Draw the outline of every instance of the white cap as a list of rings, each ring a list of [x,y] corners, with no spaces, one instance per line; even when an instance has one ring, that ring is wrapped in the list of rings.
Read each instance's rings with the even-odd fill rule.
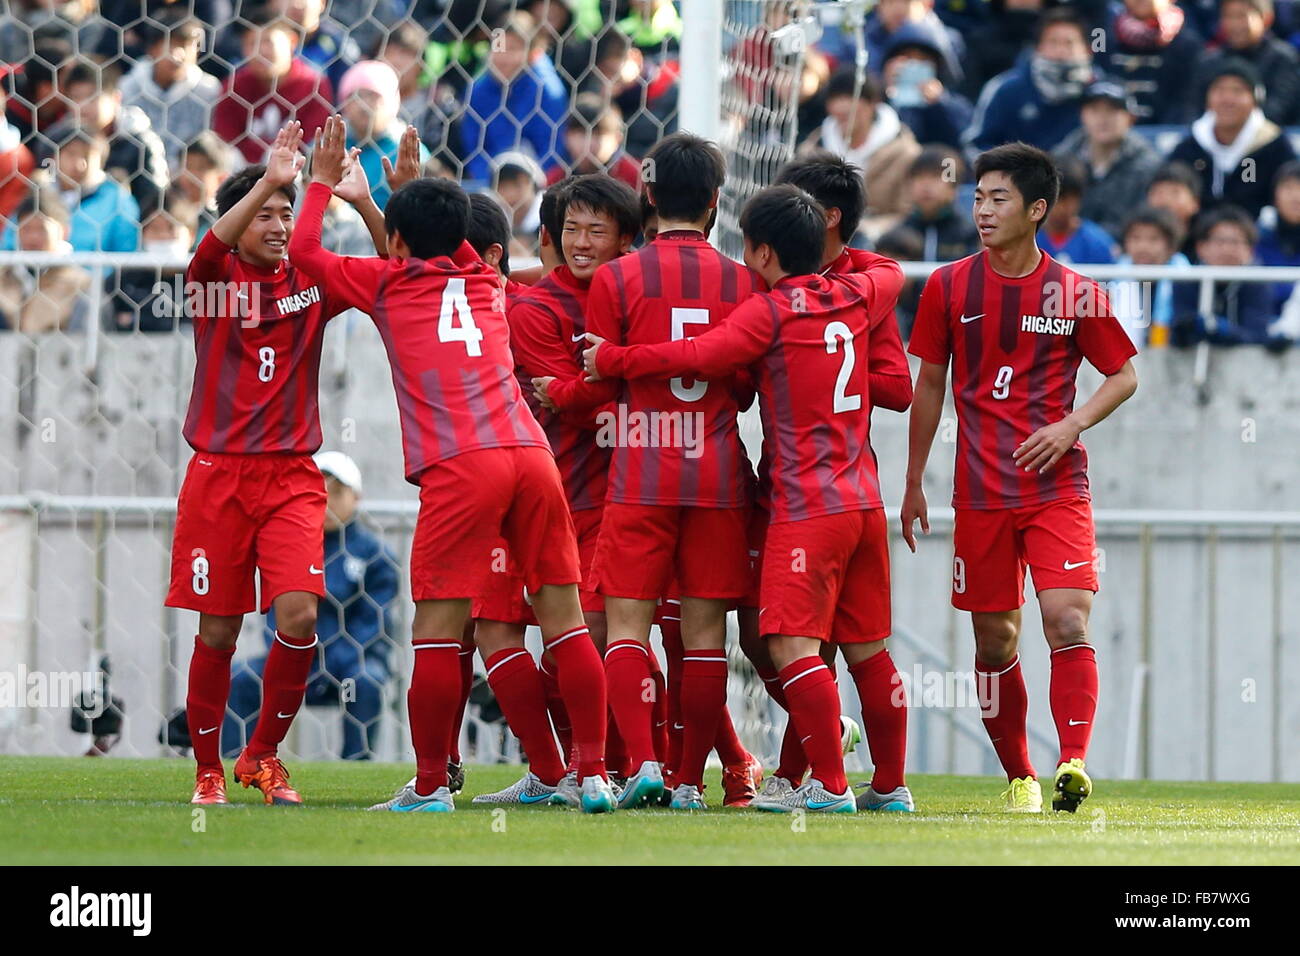
[[[362,492],[362,482],[360,470],[354,460],[344,453],[337,451],[320,452],[314,456],[314,460],[319,469],[323,474],[332,476],[359,494]]]

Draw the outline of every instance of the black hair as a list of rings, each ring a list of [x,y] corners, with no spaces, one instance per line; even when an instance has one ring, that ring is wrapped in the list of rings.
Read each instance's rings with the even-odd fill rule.
[[[471,202],[464,190],[456,183],[440,178],[421,178],[406,183],[390,196],[384,211],[385,225],[388,236],[400,233],[414,258],[425,259],[451,255],[467,237],[471,213]]]
[[[557,216],[562,227],[570,207],[579,206],[592,213],[608,215],[614,222],[620,236],[635,237],[641,226],[641,210],[637,195],[627,184],[604,173],[598,173],[572,177],[558,203]]]
[[[1148,184],[1147,190],[1159,183],[1171,183],[1185,186],[1195,196],[1199,198],[1202,190],[1202,182],[1195,169],[1188,164],[1180,161],[1174,161],[1165,164],[1158,169]]]
[[[1215,227],[1225,224],[1236,226],[1243,231],[1252,250],[1258,241],[1258,230],[1254,220],[1245,210],[1233,204],[1222,204],[1203,213],[1196,219],[1195,236],[1197,244],[1206,241]]]
[[[1088,35],[1087,27],[1083,19],[1072,10],[1066,7],[1057,7],[1047,10],[1042,14],[1036,25],[1033,38],[1033,44],[1037,48],[1047,30],[1054,26],[1065,25],[1073,26],[1086,42]]]
[[[1275,175],[1272,183],[1274,191],[1283,181],[1294,180],[1300,181],[1300,159],[1296,160],[1291,160],[1281,165]]]
[[[89,60],[79,59],[70,66],[60,82],[60,87],[65,91],[74,85],[88,83],[94,85],[97,93],[111,93],[118,89],[118,76],[116,70],[101,66]]]
[[[854,97],[857,92],[857,98],[875,103],[881,102],[883,98],[883,91],[878,81],[868,73],[864,75],[860,87],[855,67],[847,66],[839,69],[828,78],[823,100],[827,101],[842,96]]]
[[[1071,156],[1057,160],[1057,166],[1059,178],[1058,199],[1069,196],[1082,197],[1086,190],[1086,171],[1081,160]]]
[[[622,113],[617,103],[607,101],[597,93],[579,93],[574,99],[566,123],[566,129],[587,132],[592,132],[601,127],[605,122],[612,121],[622,127],[623,123]]]
[[[658,214],[646,191],[642,190],[638,195],[638,199],[642,230],[644,230],[651,219],[653,218],[657,219]]]
[[[901,261],[921,261],[924,257],[924,238],[920,232],[910,226],[900,225],[888,231],[876,241],[874,251],[878,254]]]
[[[265,174],[266,167],[260,164],[245,167],[225,180],[217,190],[215,200],[219,215],[224,215],[244,197]],[[289,200],[292,205],[296,200],[296,187],[291,183],[282,186],[277,190]]]
[[[965,176],[965,165],[959,153],[946,146],[933,144],[924,147],[908,167],[908,178],[914,178],[924,175],[934,176],[957,183]]]
[[[480,192],[469,195],[470,209],[466,239],[481,257],[493,243],[501,246],[500,272],[504,275],[509,276],[509,249],[511,237],[510,223],[499,199],[493,194]]]
[[[58,190],[51,185],[40,185],[33,188],[18,206],[13,221],[16,223],[34,214],[39,214],[54,220],[65,228],[70,227],[71,215]]]
[[[298,35],[299,29],[297,25],[277,11],[270,3],[241,7],[238,21],[243,28],[242,32],[246,34],[259,29],[272,28]]]
[[[753,247],[767,245],[772,248],[783,271],[790,275],[805,275],[817,272],[820,266],[826,223],[824,210],[811,195],[794,185],[782,184],[767,187],[759,191],[745,204],[740,217],[740,225],[746,241]]]
[[[726,161],[716,144],[690,133],[679,131],[660,140],[646,155],[643,171],[647,177],[647,187],[652,193],[652,199],[661,219],[695,221],[706,216],[726,178]]]
[[[561,240],[563,221],[560,211],[564,194],[575,177],[569,176],[558,181],[550,186],[543,192],[539,207],[540,229],[544,231],[554,247],[561,262],[564,262]]]
[[[1142,206],[1125,220],[1121,234],[1121,240],[1127,239],[1130,230],[1139,225],[1150,226],[1162,232],[1172,251],[1177,251],[1182,244],[1184,237],[1182,228],[1172,213],[1164,209],[1147,206]]]
[[[194,155],[204,159],[215,168],[224,172],[229,171],[233,164],[230,147],[211,130],[203,130],[184,148],[184,156]]]
[[[201,43],[205,33],[202,23],[190,13],[188,5],[166,6],[149,13],[148,18],[140,23],[137,28],[145,48],[151,48],[162,41],[170,41],[174,38],[182,38],[186,36],[198,36]]]
[[[846,243],[850,241],[857,230],[866,206],[866,193],[862,171],[846,160],[826,150],[820,150],[789,162],[777,172],[775,184],[788,184],[796,186],[808,193],[826,210],[839,209],[841,217],[838,226],[840,239]]]
[[[993,148],[978,155],[974,165],[974,175],[976,183],[989,172],[1005,172],[1022,196],[1026,211],[1038,199],[1046,200],[1048,212],[1057,199],[1060,187],[1060,174],[1051,156],[1042,150],[1022,142],[1015,142]],[[1046,217],[1046,212],[1035,226],[1041,226]]]

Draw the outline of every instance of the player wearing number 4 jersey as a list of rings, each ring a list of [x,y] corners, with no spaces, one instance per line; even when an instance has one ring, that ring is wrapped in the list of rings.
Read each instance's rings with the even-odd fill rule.
[[[585,359],[592,376],[615,375],[631,380],[693,373],[712,378],[752,366],[760,398],[765,439],[765,461],[771,484],[771,521],[765,541],[759,599],[759,631],[767,638],[788,707],[812,767],[811,780],[781,800],[757,799],[752,806],[775,811],[855,812],[855,801],[844,774],[838,690],[820,654],[823,641],[840,646],[867,702],[881,698],[870,672],[880,665],[893,673],[882,643],[891,631],[885,522],[875,461],[868,444],[870,304],[879,296],[892,300],[901,286],[901,272],[819,276],[826,221],[822,208],[797,186],[779,185],[762,190],[747,204],[741,218],[746,262],[772,289],[749,298],[716,328],[688,341],[618,347],[595,337]],[[880,775],[902,783],[903,748],[874,748]],[[885,684],[886,708],[892,688]]]
[[[583,620],[577,588],[580,578],[576,540],[560,477],[545,436],[523,399],[516,379],[499,279],[465,241],[470,213],[469,197],[454,183],[429,178],[409,182],[391,194],[384,213],[389,259],[339,257],[320,245],[322,215],[347,163],[341,122],[330,119],[313,158],[312,179],[289,254],[297,267],[325,282],[343,301],[370,312],[386,346],[397,396],[407,479],[420,487],[421,506],[412,545],[411,578],[416,610],[413,624],[414,672],[407,702],[418,773],[395,797],[371,809],[401,812],[448,812],[454,809],[447,773],[449,742],[461,695],[459,654],[473,596],[483,594],[497,568],[502,538],[527,587],[546,647],[556,661],[560,689],[572,724],[583,808],[596,813],[615,809],[603,764],[606,695],[600,660]]]
[[[1058,194],[1059,176],[1050,156],[1020,142],[992,149],[977,158],[974,215],[984,250],[934,272],[923,290],[909,348],[920,359],[910,423],[910,453],[901,519],[905,539],[914,551],[913,522],[929,532],[921,480],[940,416],[949,361],[958,420],[952,603],[972,613],[976,645],[976,671],[985,727],[1008,776],[1007,809],[1020,813],[1041,811],[1041,791],[1028,756],[1026,730],[1027,699],[1017,651],[1026,567],[1031,571],[1052,656],[1050,702],[1061,745],[1052,806],[1072,813],[1093,788],[1084,766],[1096,710],[1098,675],[1094,649],[1087,641],[1088,616],[1098,584],[1086,460],[1079,434],[1109,415],[1135,391],[1134,348],[1096,284],[1053,260],[1036,247],[1035,234]],[[1107,377],[1088,402],[1075,409],[1075,380],[1082,358]]]
[[[255,571],[260,571],[262,612],[274,604],[278,629],[263,673],[263,699],[256,732],[234,766],[238,781],[260,788],[268,805],[301,803],[275,753],[304,698],[305,683],[314,657],[317,599],[323,592],[324,482],[311,457],[321,444],[316,383],[325,322],[345,307],[326,284],[295,269],[284,259],[294,224],[294,180],[302,163],[300,126],[292,122],[277,136],[267,167],[249,167],[227,180],[216,195],[220,218],[202,240],[187,271],[188,310],[193,319],[197,359],[184,436],[195,451],[179,494],[167,604],[201,613],[188,676],[187,715],[198,771],[193,803],[227,803],[219,737],[230,686],[230,665],[243,614],[255,610]]]

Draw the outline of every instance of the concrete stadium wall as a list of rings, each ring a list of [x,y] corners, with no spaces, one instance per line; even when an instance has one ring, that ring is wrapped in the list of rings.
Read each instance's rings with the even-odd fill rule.
[[[1288,586],[1300,570],[1300,533],[1273,537],[1222,532],[1212,549],[1203,528],[1156,533],[1148,579],[1137,527],[1102,531],[1105,567],[1092,623],[1104,680],[1092,764],[1103,777],[1134,771],[1174,779],[1300,779],[1300,698],[1284,695],[1277,727],[1273,707],[1279,693],[1300,685],[1300,588]],[[122,754],[155,756],[160,714],[182,702],[194,615],[162,610],[171,530],[166,519],[109,518],[102,532],[104,588],[95,587],[96,527],[88,514],[71,523],[48,516],[34,540],[31,514],[0,514],[0,670],[86,671],[96,647],[108,649],[114,664],[113,691],[128,701]],[[1140,391],[1115,417],[1087,435],[1096,508],[1300,511],[1300,352],[1279,356],[1244,349],[1213,353],[1200,404],[1191,353],[1167,351],[1139,357]],[[78,338],[0,335],[0,493],[174,497],[189,451],[179,435],[194,364],[189,335],[103,338],[95,371],[85,374],[85,343]],[[354,315],[331,323],[320,379],[325,446],[349,452],[362,467],[368,501],[413,502],[415,489],[403,482],[395,401],[383,348],[370,322]],[[951,548],[947,531],[938,528],[912,556],[895,533],[893,584],[896,624],[939,652],[943,670],[970,671],[972,648],[967,619],[950,608]],[[914,769],[992,772],[991,754],[972,706],[946,711],[915,690],[911,745]],[[66,709],[0,709],[0,752],[76,753],[87,743],[68,730]],[[1033,727],[1056,739],[1047,704],[1048,658],[1032,593],[1025,609],[1024,655]],[[896,515],[906,454],[906,417],[878,410],[872,430],[890,514]],[[1145,765],[1134,757],[1138,717],[1132,695],[1146,621],[1151,647],[1150,741]],[[952,474],[952,423],[946,419],[926,479],[932,509],[947,506]],[[901,639],[893,655],[909,675],[922,659]],[[740,717],[757,711],[733,683],[733,706]],[[1048,770],[1055,754],[1040,743],[1032,751],[1041,771]],[[250,619],[242,652],[261,647]],[[393,528],[392,542],[404,558],[406,532]],[[1088,395],[1098,378],[1086,369],[1079,393]],[[847,709],[854,707],[850,682],[844,682]]]

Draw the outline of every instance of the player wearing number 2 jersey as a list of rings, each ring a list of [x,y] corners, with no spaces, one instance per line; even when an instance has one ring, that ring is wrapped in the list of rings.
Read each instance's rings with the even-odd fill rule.
[[[924,287],[909,350],[921,359],[911,417],[907,487],[901,514],[904,536],[914,551],[913,521],[928,530],[921,480],[941,411],[949,361],[958,419],[952,604],[972,613],[983,721],[1008,776],[1007,809],[1020,813],[1041,810],[1041,791],[1028,756],[1025,724],[1027,700],[1017,652],[1025,569],[1031,569],[1053,658],[1049,698],[1060,741],[1053,808],[1073,812],[1092,790],[1084,765],[1096,709],[1098,677],[1095,653],[1087,638],[1088,615],[1098,586],[1085,452],[1078,434],[1105,418],[1137,389],[1132,346],[1097,285],[1039,251],[1034,236],[1059,191],[1059,176],[1050,156],[1019,142],[988,151],[977,158],[974,213],[984,250],[935,272]],[[1084,358],[1107,378],[1090,399],[1075,409],[1075,377]]]
[[[584,809],[595,812],[615,809],[604,771],[605,686],[599,658],[584,623],[577,590],[580,575],[574,530],[558,471],[542,430],[525,403],[515,377],[501,287],[496,273],[479,259],[465,239],[470,212],[469,197],[455,183],[427,178],[410,182],[393,193],[384,211],[390,259],[341,257],[320,248],[321,218],[347,161],[341,122],[330,120],[314,157],[312,178],[289,256],[301,270],[322,280],[346,302],[369,311],[385,343],[398,402],[408,480],[420,486],[421,507],[412,545],[411,578],[416,610],[413,626],[414,670],[408,701],[417,777],[378,809],[400,812],[447,812],[454,809],[446,775],[450,730],[456,718],[462,679],[458,656],[472,601],[504,567],[501,540],[529,590],[545,645],[556,661],[560,686],[572,724]]]
[[[179,494],[167,605],[197,610],[201,615],[188,674],[187,715],[198,771],[193,803],[226,803],[219,739],[230,683],[230,663],[243,614],[255,609],[255,570],[261,573],[261,611],[274,604],[278,629],[263,674],[263,700],[256,731],[234,767],[239,782],[262,789],[266,803],[300,803],[275,752],[301,704],[314,652],[317,599],[323,592],[324,482],[311,457],[322,443],[317,401],[318,368],[325,322],[345,307],[323,282],[302,273],[284,260],[293,227],[294,179],[301,164],[299,126],[292,122],[278,135],[267,167],[249,167],[227,180],[216,197],[221,216],[201,242],[186,273],[188,311],[193,319],[197,359],[184,436],[195,451]]]

